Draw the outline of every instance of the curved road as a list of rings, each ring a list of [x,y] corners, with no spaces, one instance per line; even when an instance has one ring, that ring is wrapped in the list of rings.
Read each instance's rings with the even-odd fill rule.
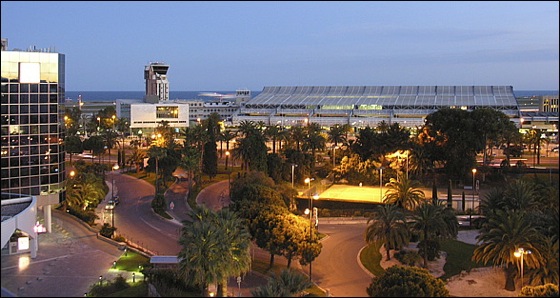
[[[160,255],[177,255],[181,248],[177,241],[181,226],[180,221],[186,219],[186,211],[190,208],[186,205],[185,192],[185,183],[180,182],[172,185],[166,194],[168,201],[173,202],[173,211],[168,206],[168,212],[173,216],[175,220],[167,220],[160,217],[153,212],[150,205],[154,192],[154,187],[145,181],[126,175],[111,173],[108,177],[109,181],[115,179],[115,193],[119,195],[121,202],[115,209],[115,224],[118,234],[122,234],[127,238]],[[319,223],[320,231],[329,236],[322,241],[323,247],[321,254],[313,263],[313,281],[322,288],[329,291],[331,295],[342,297],[367,297],[366,290],[371,281],[371,276],[363,270],[358,261],[358,253],[366,243],[363,239],[363,233],[366,227],[366,223],[326,224]],[[229,204],[228,181],[220,181],[203,189],[197,197],[197,203],[205,205],[214,210],[218,209]],[[308,266],[300,266],[297,261],[291,263],[296,268],[301,268],[304,273],[308,275]],[[257,252],[257,255],[268,259],[269,255],[265,252]],[[282,258],[276,257],[277,263]],[[243,293],[248,295],[248,288]],[[265,282],[261,277],[260,282]]]

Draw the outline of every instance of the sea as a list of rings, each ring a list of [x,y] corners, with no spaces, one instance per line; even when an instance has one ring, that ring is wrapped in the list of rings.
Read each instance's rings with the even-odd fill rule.
[[[77,101],[80,94],[83,102],[113,102],[117,99],[143,99],[146,91],[66,91],[66,99],[68,100]],[[220,98],[204,95],[210,93],[215,93],[219,95],[235,95],[237,91],[170,91],[170,100],[179,99],[194,99],[210,101]],[[254,97],[262,91],[251,91],[251,96]]]
[[[66,91],[66,99],[76,101],[81,94],[82,101],[89,102],[105,102],[103,101],[113,102],[117,99],[143,99],[146,91]],[[215,93],[223,95],[228,95],[235,94],[237,91],[170,91],[170,99],[194,99],[210,101],[218,98],[215,97],[207,96],[203,94],[208,93]],[[521,97],[532,96],[555,95],[559,94],[559,90],[520,90],[518,91],[514,90],[514,94],[517,98]],[[262,91],[251,91],[251,96],[254,97],[258,95]]]

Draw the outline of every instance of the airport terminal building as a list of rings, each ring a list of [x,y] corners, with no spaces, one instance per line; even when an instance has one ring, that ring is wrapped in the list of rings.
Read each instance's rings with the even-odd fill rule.
[[[382,120],[389,124],[397,123],[405,127],[416,127],[422,125],[426,116],[442,108],[457,108],[470,111],[483,107],[489,107],[501,111],[510,117],[513,122],[519,125],[521,116],[518,104],[513,92],[513,86],[271,86],[264,88],[262,92],[241,106],[237,113],[233,118],[233,126],[237,125],[242,121],[262,121],[267,125],[289,126],[310,123],[317,123],[324,127],[328,127],[338,124],[348,124],[355,127],[377,126]]]

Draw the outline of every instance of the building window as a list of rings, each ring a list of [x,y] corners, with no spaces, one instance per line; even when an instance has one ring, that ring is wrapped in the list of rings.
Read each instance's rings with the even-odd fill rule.
[[[156,110],[156,118],[178,118],[178,107],[176,106],[158,106]]]

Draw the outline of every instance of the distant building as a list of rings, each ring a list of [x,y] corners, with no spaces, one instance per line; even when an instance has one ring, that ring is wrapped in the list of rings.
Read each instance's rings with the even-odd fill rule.
[[[237,125],[244,120],[257,122],[262,121],[267,125],[289,126],[316,123],[324,127],[347,124],[353,127],[377,126],[380,122],[384,121],[389,124],[398,123],[405,127],[415,127],[423,125],[426,116],[442,108],[453,108],[465,110],[472,110],[482,107],[489,107],[501,111],[510,117],[518,125],[520,121],[520,111],[511,86],[273,86],[264,88],[260,94],[243,104],[233,120],[233,124]]]
[[[34,47],[27,50],[7,50],[7,43],[2,45],[1,64],[1,157],[1,188],[3,192],[33,196],[37,197],[37,207],[43,209],[47,231],[51,232],[51,206],[61,203],[65,196],[66,178],[65,161],[63,107],[65,96],[65,56],[50,49],[38,49]]]
[[[145,102],[154,103],[160,101],[164,101],[169,100],[169,83],[167,77],[167,73],[170,66],[163,63],[159,62],[155,62],[145,66],[144,77],[146,85],[146,89]]]
[[[181,128],[189,127],[189,105],[185,102],[177,100],[172,101],[168,100],[157,103],[132,103],[130,106],[130,127],[132,134],[148,136],[150,134],[164,121],[168,123],[170,127],[174,129],[174,132],[179,133]]]

